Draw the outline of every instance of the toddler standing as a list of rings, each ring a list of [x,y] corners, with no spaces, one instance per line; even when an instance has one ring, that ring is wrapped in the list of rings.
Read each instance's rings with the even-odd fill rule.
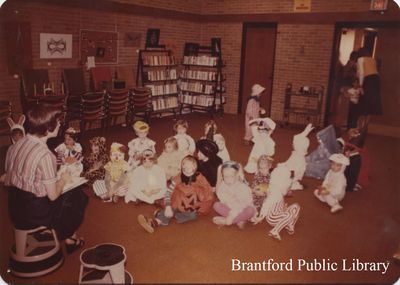
[[[250,121],[251,121],[260,117],[260,113],[265,113],[264,109],[260,107],[260,98],[261,94],[265,91],[265,88],[258,84],[254,84],[252,87],[251,91],[251,95],[248,100],[246,109],[245,118],[245,130],[244,143],[245,145],[249,145],[251,140],[253,136],[250,126]]]

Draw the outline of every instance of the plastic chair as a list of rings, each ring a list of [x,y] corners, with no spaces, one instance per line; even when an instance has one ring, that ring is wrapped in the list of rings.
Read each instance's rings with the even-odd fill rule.
[[[133,119],[137,116],[142,118],[148,122],[152,111],[151,91],[149,88],[143,87],[135,87],[132,92],[130,96],[129,111],[130,119],[130,123],[132,123]]]
[[[38,228],[27,230],[14,229],[15,243],[10,252],[10,261],[9,266],[11,274],[21,277],[38,277],[49,273],[55,270],[62,265],[64,258],[60,244],[57,238],[56,232],[54,230],[50,230],[51,233],[42,234],[44,230],[49,230],[45,227],[38,227]]]

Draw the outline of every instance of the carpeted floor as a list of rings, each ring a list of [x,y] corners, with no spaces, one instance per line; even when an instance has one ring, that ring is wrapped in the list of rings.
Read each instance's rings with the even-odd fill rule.
[[[321,203],[312,195],[312,191],[321,181],[304,178],[305,191],[295,192],[294,197],[287,199],[287,203],[297,202],[302,206],[295,234],[291,237],[282,230],[282,242],[277,242],[266,235],[270,227],[264,222],[255,226],[248,224],[244,230],[240,230],[235,226],[219,228],[212,223],[213,213],[196,221],[181,225],[174,222],[168,227],[158,228],[153,235],[147,233],[136,223],[137,214],[151,215],[155,210],[154,206],[126,204],[122,200],[117,204],[103,203],[88,190],[90,201],[80,233],[86,240],[85,248],[101,243],[110,242],[124,245],[127,255],[126,269],[133,275],[135,283],[352,283],[392,283],[400,277],[400,265],[393,263],[392,256],[400,243],[400,194],[398,184],[400,149],[399,139],[386,137],[368,136],[367,145],[371,159],[371,185],[359,192],[347,193],[343,202],[344,210],[332,215],[328,206]],[[66,257],[64,265],[52,274],[34,279],[18,279],[7,273],[8,252],[13,242],[13,235],[7,212],[7,191],[0,188],[0,231],[0,265],[2,278],[10,283],[77,283],[80,265],[78,251]],[[388,273],[356,271],[337,271],[297,271],[297,263],[299,259],[335,262],[341,265],[344,258],[349,265],[356,258],[363,262],[390,262]],[[226,140],[232,159],[245,164],[251,147],[242,145],[243,117],[226,115],[222,118],[216,118],[219,127]],[[261,262],[272,258],[279,262],[293,261],[293,270],[257,272],[231,272],[231,259],[238,259],[242,261]],[[292,137],[300,129],[277,128],[273,136],[277,145],[275,161],[280,163],[290,156]],[[158,154],[162,151],[162,141],[171,134],[174,121],[170,118],[152,119],[149,137],[155,140]],[[189,133],[196,139],[202,135],[204,123],[210,118],[202,114],[186,115],[190,128]],[[115,141],[127,144],[134,136],[132,129],[119,127],[111,128],[107,136],[108,144]],[[82,142],[86,147],[88,138],[98,133],[88,130]],[[312,132],[310,151],[316,147],[315,136]]]

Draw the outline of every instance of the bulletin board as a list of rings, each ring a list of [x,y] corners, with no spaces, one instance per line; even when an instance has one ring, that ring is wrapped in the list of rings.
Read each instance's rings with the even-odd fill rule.
[[[86,62],[88,56],[95,56],[95,63],[98,64],[114,63],[114,64],[118,63],[118,32],[111,32],[88,30],[81,30],[80,37],[80,57],[82,62]]]

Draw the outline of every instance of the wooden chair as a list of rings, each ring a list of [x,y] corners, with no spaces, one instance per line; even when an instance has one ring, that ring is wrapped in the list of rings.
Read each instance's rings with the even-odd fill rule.
[[[115,125],[118,118],[118,117],[123,116],[125,117],[125,123],[128,124],[129,122],[128,113],[129,95],[129,91],[127,90],[113,90],[107,92],[106,100],[107,112],[107,122],[106,126],[107,130],[108,128],[114,119],[113,125],[114,124]]]
[[[152,111],[151,91],[149,88],[145,87],[135,87],[132,92],[130,96],[129,107],[129,115],[130,121],[128,122],[132,123],[135,117],[137,116],[142,118],[148,122]]]
[[[10,134],[10,127],[7,122],[7,118],[13,117],[12,116],[12,106],[10,102],[8,101],[2,101],[4,100],[0,101],[0,136],[9,136]]]
[[[135,77],[133,67],[129,66],[118,66],[117,69],[117,78],[120,80],[124,80],[126,84],[126,89],[127,87],[130,91],[131,90],[135,87]]]
[[[94,92],[95,91],[103,91],[107,89],[111,89],[112,88],[108,88],[111,86],[113,77],[111,71],[110,67],[104,66],[100,66],[102,67],[95,67],[91,69],[92,83]]]

